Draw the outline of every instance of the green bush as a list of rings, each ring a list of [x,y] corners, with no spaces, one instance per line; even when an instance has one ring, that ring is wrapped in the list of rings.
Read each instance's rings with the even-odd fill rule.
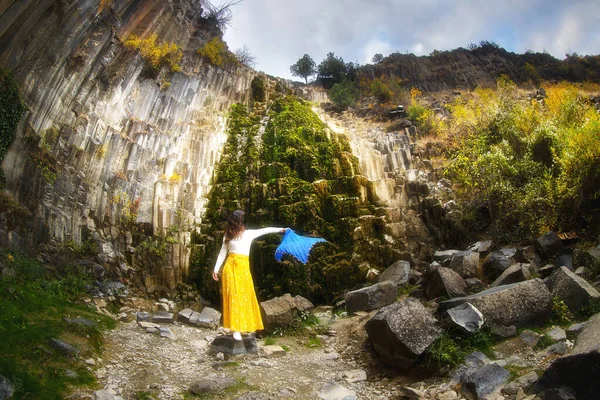
[[[373,96],[377,99],[379,103],[387,103],[391,101],[393,96],[393,93],[387,85],[378,78],[371,83],[371,92]]]
[[[263,77],[257,76],[251,81],[251,97],[254,101],[263,102],[265,101],[266,97],[265,81]]]
[[[358,93],[356,88],[353,83],[348,80],[341,83],[334,84],[329,93],[329,96],[333,103],[337,111],[342,111],[355,104]]]
[[[26,109],[23,101],[21,97],[18,85],[11,72],[5,68],[0,68],[0,163],[3,159],[14,139],[15,131],[19,121]]]

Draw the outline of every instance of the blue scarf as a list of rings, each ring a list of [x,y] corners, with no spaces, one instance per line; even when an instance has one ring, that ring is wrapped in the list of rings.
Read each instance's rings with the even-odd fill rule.
[[[275,251],[275,258],[277,261],[281,261],[283,254],[290,254],[300,261],[305,264],[307,263],[310,251],[314,244],[321,242],[325,242],[326,240],[322,238],[307,237],[298,235],[289,228],[284,235],[281,243]]]

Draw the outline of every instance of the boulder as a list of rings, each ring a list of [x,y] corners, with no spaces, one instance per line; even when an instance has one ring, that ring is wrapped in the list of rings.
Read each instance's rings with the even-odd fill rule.
[[[15,388],[11,381],[7,379],[7,378],[0,374],[0,400],[9,399],[14,393],[15,392]]]
[[[295,303],[296,309],[300,312],[308,311],[314,309],[314,306],[312,302],[305,298],[299,295],[297,295],[293,298]]]
[[[535,347],[540,340],[543,336],[536,332],[529,330],[524,330],[519,336],[522,341],[532,348]]]
[[[484,260],[482,266],[484,274],[491,279],[496,279],[507,269],[514,264],[520,261],[523,261],[522,253],[520,250],[513,248],[504,248],[490,253]]]
[[[465,395],[480,399],[486,398],[486,396],[496,391],[506,383],[510,377],[510,373],[502,367],[494,363],[485,365],[470,375],[466,377],[463,383],[462,389]]]
[[[561,240],[555,232],[551,231],[536,239],[535,244],[537,249],[539,253],[543,259],[549,259],[563,249],[563,245]]]
[[[178,316],[177,319],[180,323],[181,322],[189,324],[190,322],[190,318],[195,311],[191,309],[187,308],[184,309],[178,312]]]
[[[478,272],[479,264],[479,253],[470,251],[462,251],[453,254],[449,263],[449,267],[456,272],[463,278],[469,278],[476,277]]]
[[[399,260],[394,263],[387,268],[386,269],[379,278],[379,282],[388,281],[392,281],[398,286],[405,284],[409,281],[410,275],[410,262],[403,260]]]
[[[242,340],[240,341],[235,340],[231,335],[224,335],[218,336],[211,342],[209,352],[211,354],[216,354],[221,353],[229,355],[256,354],[258,353],[257,343],[254,334],[250,334],[246,335],[242,335]]]
[[[522,327],[531,324],[541,324],[549,318],[552,307],[552,296],[541,279],[535,279],[509,285],[498,286],[470,296],[452,299],[439,304],[440,311],[444,311],[466,302],[472,303],[482,314],[487,322],[500,325]]]
[[[467,302],[455,307],[447,310],[447,312],[452,321],[464,329],[469,332],[474,332],[478,330],[482,327],[484,323],[484,319],[482,313],[469,303]]]
[[[554,341],[563,341],[567,339],[566,333],[565,330],[559,327],[555,327],[552,329],[545,333],[548,337]]]
[[[391,281],[387,280],[355,291],[348,292],[345,297],[346,309],[350,314],[358,311],[367,311],[379,308],[393,303],[398,296],[398,290],[396,284]]]
[[[190,322],[194,323],[198,326],[212,329],[216,329],[219,325],[221,318],[222,314],[218,311],[214,309],[206,306],[198,316],[196,321],[196,316],[192,314],[191,319],[190,317]]]
[[[174,319],[174,314],[169,312],[163,311],[157,311],[152,317],[152,322],[157,323],[173,323]]]
[[[584,306],[592,302],[600,302],[600,293],[584,279],[578,276],[565,267],[560,267],[551,274],[547,281],[548,287],[553,296],[559,297],[569,308],[573,312],[577,312]]]
[[[597,399],[600,392],[600,379],[598,379],[598,367],[600,363],[600,313],[590,318],[576,340],[575,346],[570,354],[557,359],[549,366],[533,388],[534,393],[540,394],[542,398],[550,398],[549,395],[559,389],[564,388],[575,393],[577,400],[588,400]]]
[[[365,329],[376,351],[385,363],[402,368],[408,368],[437,338],[442,332],[439,322],[415,299],[410,298],[403,301],[384,307],[372,318],[367,322]]]
[[[261,312],[265,326],[266,328],[271,328],[290,325],[293,321],[295,315],[296,303],[289,293],[283,296],[274,298],[260,303]]]
[[[493,287],[510,284],[525,281],[531,278],[531,274],[529,270],[529,264],[518,263],[511,266],[504,271],[489,287]]]
[[[430,273],[427,279],[425,287],[425,292],[428,298],[432,299],[434,298],[447,296],[451,298],[465,296],[467,295],[467,284],[459,274],[451,269],[443,267],[439,267]]]
[[[71,345],[59,339],[51,339],[49,343],[54,348],[58,350],[65,355],[79,355],[80,351],[78,348]]]

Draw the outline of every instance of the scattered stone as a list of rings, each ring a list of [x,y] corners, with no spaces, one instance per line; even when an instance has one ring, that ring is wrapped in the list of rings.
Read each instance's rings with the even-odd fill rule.
[[[177,339],[175,335],[169,328],[165,327],[160,327],[159,329],[161,338],[162,337],[167,338],[174,341],[175,340]]]
[[[379,279],[379,282],[390,281],[394,283],[398,286],[405,284],[409,281],[410,275],[410,262],[403,260],[398,260],[387,268],[382,274]]]
[[[491,288],[494,287],[525,281],[531,278],[531,274],[529,268],[529,264],[518,263],[511,266],[504,271],[490,286]]]
[[[459,398],[458,394],[454,391],[452,390],[441,393],[438,393],[437,396],[437,400],[458,400]]]
[[[482,353],[478,351],[474,351],[466,357],[463,363],[452,372],[452,384],[458,384],[464,382],[465,379],[476,371],[480,368],[490,363],[489,358]]]
[[[196,324],[198,326],[212,329],[216,329],[219,325],[221,318],[222,314],[218,311],[214,309],[209,307],[205,307],[199,315],[197,320],[197,322],[192,314],[192,319]]]
[[[472,333],[478,330],[482,327],[484,323],[484,319],[482,313],[470,303],[467,302],[446,311],[449,315],[453,322],[467,331]]]
[[[461,252],[458,250],[446,250],[444,251],[436,251],[433,256],[433,260],[441,264],[443,264],[447,262],[450,262],[451,257],[452,258],[453,254]]]
[[[65,371],[65,376],[74,379],[76,379],[80,377],[75,371],[68,369],[66,370]]]
[[[146,328],[145,332],[148,333],[153,334],[160,335],[161,333],[160,329],[156,327],[148,327],[150,328]]]
[[[96,365],[96,361],[94,359],[90,358],[91,359],[87,359],[83,362],[86,364],[91,366],[95,366]]]
[[[161,327],[159,326],[161,325],[150,322],[139,321],[141,322],[138,322],[138,326],[145,329],[153,328],[157,329]]]
[[[335,360],[339,359],[339,354],[335,352],[333,352],[326,354],[324,357],[324,359],[329,360]]]
[[[565,330],[559,327],[556,327],[545,333],[547,336],[554,341],[563,341],[567,339]]]
[[[253,354],[258,353],[258,349],[256,339],[254,335],[243,335],[241,341],[237,341],[230,335],[222,335],[215,338],[210,345],[210,352],[215,354],[222,353],[230,355]]]
[[[522,254],[519,250],[512,248],[504,248],[490,253],[484,260],[482,266],[484,274],[491,279],[496,279],[508,268],[522,259]]]
[[[97,400],[124,400],[121,396],[116,396],[112,391],[106,390],[99,390],[95,392],[94,393],[94,399]]]
[[[510,373],[499,365],[491,363],[484,366],[465,378],[462,388],[464,393],[474,395],[477,399],[481,399],[499,389],[510,377]]]
[[[549,318],[552,307],[552,296],[541,279],[536,278],[523,282],[495,287],[467,297],[457,298],[442,302],[439,306],[440,312],[455,307],[465,302],[469,302],[482,313],[486,322],[500,325],[521,327],[536,323],[541,324]]]
[[[193,384],[189,389],[191,393],[195,395],[212,394],[216,394],[229,387],[235,386],[237,383],[233,378],[229,377],[219,377],[212,379],[207,379],[199,381]]]
[[[524,330],[519,336],[521,340],[531,347],[535,347],[543,335],[541,335],[533,331],[529,330]]]
[[[578,335],[582,330],[587,322],[584,322],[580,323],[572,324],[567,330],[567,336],[569,339],[573,339],[578,336]]]
[[[73,319],[63,318],[64,322],[65,322],[69,325],[77,325],[93,327],[97,327],[99,323],[82,318],[77,318]]]
[[[539,378],[538,374],[534,371],[529,372],[529,373],[522,376],[507,384],[502,390],[503,393],[507,395],[516,395],[519,389],[520,389],[526,392],[536,383]]]
[[[296,306],[296,309],[301,312],[308,311],[314,309],[314,305],[312,302],[305,298],[299,295],[297,295],[293,298]]]
[[[347,293],[345,297],[346,309],[350,314],[359,311],[367,311],[379,308],[393,303],[396,299],[398,295],[398,290],[396,284],[390,280],[386,280],[373,285]]]
[[[248,392],[239,397],[237,397],[237,400],[275,400],[275,398],[265,393],[259,392]]]
[[[185,323],[190,324],[190,318],[195,311],[191,309],[187,308],[184,309],[178,312],[177,321]]]
[[[357,400],[356,393],[333,381],[329,381],[323,386],[319,392],[319,398],[323,400]]]
[[[582,267],[584,266],[577,268],[574,272],[575,274],[579,276],[583,276],[587,275],[587,271],[586,267]]]
[[[561,240],[555,232],[551,231],[536,239],[535,244],[538,251],[543,259],[549,259],[557,253],[564,247]]]
[[[506,338],[512,337],[516,335],[517,331],[516,327],[514,325],[508,326],[493,324],[491,324],[490,329],[492,334],[499,337]]]
[[[365,328],[369,337],[376,351],[385,363],[402,368],[408,368],[435,340],[443,332],[438,322],[416,299],[409,299],[384,307],[371,319],[366,323]]]
[[[458,273],[461,277],[465,278],[476,277],[479,265],[479,253],[470,251],[461,251],[453,254],[448,267]]]
[[[80,351],[79,349],[61,340],[57,339],[51,339],[49,342],[50,345],[61,352],[62,353],[66,355],[77,355],[81,352]]]
[[[136,320],[139,322],[145,321],[149,321],[151,319],[151,315],[149,313],[145,312],[138,312],[136,315]]]
[[[93,300],[95,305],[99,308],[105,308],[107,305],[106,301],[104,299],[97,297],[96,296]]]
[[[287,354],[285,350],[280,346],[276,345],[268,345],[260,348],[260,354],[266,358],[276,358],[285,356]]]
[[[545,278],[551,275],[554,271],[558,269],[559,267],[555,265],[548,264],[538,270],[538,272],[541,278]]]
[[[548,282],[548,286],[553,296],[559,297],[569,308],[573,312],[577,312],[582,307],[592,302],[600,302],[600,293],[585,280],[572,272],[565,267],[560,267],[550,275]]]
[[[519,356],[515,354],[513,354],[505,361],[507,361],[507,365],[511,366],[522,367],[526,367],[527,365],[527,363]]]
[[[466,296],[467,284],[459,274],[450,268],[439,267],[429,275],[425,287],[425,293],[429,299],[447,296],[451,298],[457,297]]]
[[[424,399],[426,394],[422,391],[408,386],[405,386],[401,388],[400,392],[403,399],[412,399],[417,400]]]
[[[353,383],[365,381],[367,380],[367,376],[366,371],[365,371],[361,369],[356,369],[354,370],[346,371],[342,372],[342,377],[345,381],[349,383]]]
[[[15,388],[11,381],[7,378],[0,374],[0,400],[9,399],[14,394],[15,390]]]
[[[483,241],[479,241],[470,246],[469,249],[471,251],[481,253],[488,253],[491,249],[493,242],[490,240],[487,240]]]
[[[159,323],[173,323],[174,319],[174,315],[175,314],[164,311],[158,311],[157,313],[152,316],[152,322]]]
[[[127,313],[122,313],[118,314],[116,319],[121,322],[127,322],[129,321],[129,317]]]
[[[546,356],[554,354],[562,355],[566,354],[567,350],[567,345],[565,341],[561,341],[561,342],[556,343],[548,347],[544,350],[544,355],[542,356]]]
[[[549,392],[558,390],[562,388],[568,388],[575,393],[577,399],[596,399],[600,389],[600,381],[598,377],[598,365],[600,365],[600,314],[596,314],[588,321],[577,338],[575,345],[570,354],[557,359],[549,366],[535,386],[532,392],[540,394],[543,392],[542,398],[551,398]]]
[[[269,368],[271,368],[275,366],[273,363],[263,359],[258,359],[260,360],[254,360],[250,361],[250,364],[254,366],[264,367]]]

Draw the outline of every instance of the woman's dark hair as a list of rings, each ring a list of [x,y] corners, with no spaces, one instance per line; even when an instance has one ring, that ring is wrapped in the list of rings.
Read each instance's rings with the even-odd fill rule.
[[[227,223],[225,234],[225,242],[227,243],[232,240],[238,238],[244,230],[244,225],[243,225],[245,213],[240,210],[236,210],[232,212],[228,218]]]

